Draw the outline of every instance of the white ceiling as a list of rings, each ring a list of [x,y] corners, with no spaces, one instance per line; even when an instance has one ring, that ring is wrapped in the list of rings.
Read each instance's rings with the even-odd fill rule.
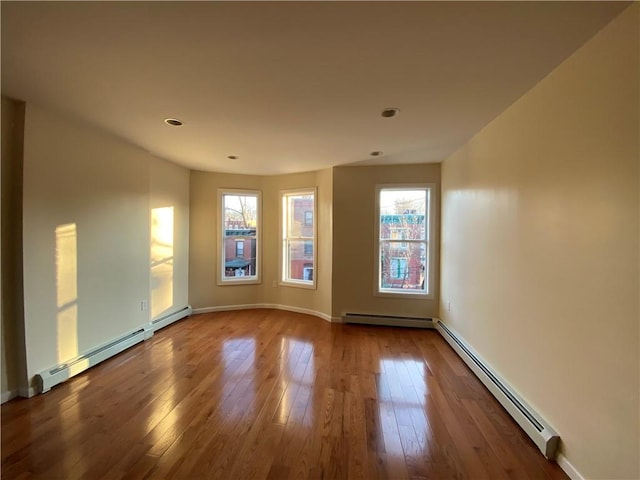
[[[273,174],[314,170],[344,164],[437,162],[444,159],[532,87],[629,4],[611,2],[141,2],[2,2],[2,93],[78,118],[117,135],[157,155],[193,169],[238,173]],[[384,107],[399,107],[402,113],[390,120],[379,116]],[[167,116],[183,120],[183,127],[169,127],[162,122]],[[368,153],[383,150],[384,156],[373,158]]]

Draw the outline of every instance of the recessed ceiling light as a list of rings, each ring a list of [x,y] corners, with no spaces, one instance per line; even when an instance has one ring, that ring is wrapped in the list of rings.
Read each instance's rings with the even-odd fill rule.
[[[374,151],[369,154],[372,156],[379,156],[383,154],[383,152],[381,151]]]
[[[163,120],[167,125],[174,126],[182,126],[183,124],[183,122],[174,118],[167,118]]]
[[[385,118],[391,118],[397,115],[400,111],[399,109],[394,107],[384,109],[381,113],[381,116]]]
[[[235,160],[239,158],[238,157],[234,155],[230,155],[226,157],[231,160]]]

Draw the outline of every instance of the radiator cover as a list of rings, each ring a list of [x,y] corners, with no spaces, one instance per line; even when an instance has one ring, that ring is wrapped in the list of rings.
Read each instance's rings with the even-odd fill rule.
[[[127,349],[134,345],[151,337],[155,331],[191,314],[192,310],[190,305],[177,312],[169,314],[109,342],[82,354],[66,362],[50,368],[36,374],[35,378],[38,393],[44,393],[48,391],[54,386],[65,381],[70,378]]]
[[[507,411],[548,459],[552,460],[556,458],[560,437],[525,401],[469,346],[459,334],[445,324],[438,318],[435,322],[437,329],[443,337]]]
[[[362,324],[386,326],[418,328],[435,328],[435,326],[432,318],[412,317],[402,316],[384,315],[353,313],[349,312],[342,315],[342,322],[352,324]]]

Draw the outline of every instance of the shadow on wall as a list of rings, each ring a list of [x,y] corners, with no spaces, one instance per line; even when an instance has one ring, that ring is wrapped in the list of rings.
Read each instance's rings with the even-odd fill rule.
[[[171,308],[174,302],[173,295],[174,281],[174,206],[153,208],[151,214],[151,243],[150,247],[151,265],[150,269],[151,277],[151,318],[154,319]]]

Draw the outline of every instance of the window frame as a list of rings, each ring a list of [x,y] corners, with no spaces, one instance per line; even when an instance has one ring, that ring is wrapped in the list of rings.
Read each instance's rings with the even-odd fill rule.
[[[227,188],[218,188],[218,207],[217,209],[218,219],[217,223],[219,231],[217,235],[218,242],[217,255],[218,264],[217,285],[221,286],[262,284],[262,254],[261,256],[262,246],[261,234],[262,228],[262,192],[259,190]],[[256,275],[249,277],[225,277],[225,250],[226,246],[225,241],[226,237],[225,232],[224,197],[227,195],[244,196],[256,196],[256,202]],[[238,246],[234,245],[234,252]]]
[[[280,191],[279,238],[280,243],[279,252],[279,285],[283,286],[310,289],[317,289],[318,264],[317,260],[318,231],[317,218],[318,200],[317,187],[304,188],[285,190]],[[292,279],[286,276],[288,271],[287,264],[288,260],[287,255],[287,240],[293,239],[287,233],[288,222],[287,201],[288,197],[298,195],[313,195],[312,226],[313,224],[313,237],[306,237],[302,236],[293,238],[295,240],[312,241],[313,277],[312,281]],[[304,212],[302,224],[305,226],[309,226],[306,222],[307,216]]]
[[[436,229],[436,219],[437,185],[433,183],[404,183],[402,184],[379,184],[375,186],[375,198],[374,245],[374,296],[380,297],[403,298],[414,298],[424,300],[433,300],[435,296],[435,275],[436,261],[435,257]],[[427,217],[425,223],[425,240],[398,239],[388,240],[402,244],[403,251],[411,243],[426,243],[425,254],[425,273],[426,291],[407,290],[397,289],[381,289],[381,270],[380,207],[380,195],[382,190],[424,190],[428,192],[425,214]]]

